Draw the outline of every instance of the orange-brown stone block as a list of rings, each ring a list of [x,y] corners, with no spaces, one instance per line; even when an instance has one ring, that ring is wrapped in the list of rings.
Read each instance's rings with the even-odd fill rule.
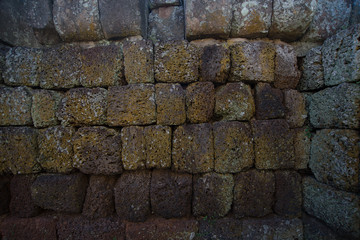
[[[171,141],[172,131],[170,127],[157,125],[151,125],[153,126],[148,126],[144,128],[145,145],[146,153],[146,168],[171,168]]]
[[[215,92],[213,83],[209,82],[196,82],[198,83],[193,83],[188,86],[186,90],[186,105],[187,117],[188,121],[192,123],[196,123],[209,122],[213,116],[215,101]]]
[[[125,170],[132,170],[141,169],[145,168],[146,164],[146,142],[144,134],[144,127],[138,126],[131,126],[122,128],[121,132],[122,146],[122,159],[123,165]]]
[[[284,98],[283,93],[281,90],[271,87],[270,84],[264,83],[260,83],[256,85],[255,91],[256,95],[255,99],[256,105],[256,116],[257,120],[271,119],[278,118],[283,118],[285,115],[286,109],[284,105]]]

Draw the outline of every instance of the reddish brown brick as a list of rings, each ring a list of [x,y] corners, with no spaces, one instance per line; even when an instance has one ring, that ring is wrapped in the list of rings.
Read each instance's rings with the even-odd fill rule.
[[[284,104],[283,105],[284,99],[283,94],[281,90],[273,88],[267,83],[258,83],[255,90],[256,92],[255,102],[256,104],[256,116],[257,120],[271,119],[278,118],[284,118],[286,110]]]
[[[121,131],[122,147],[121,155],[122,153],[122,159],[123,165],[125,170],[129,170],[144,169],[146,165],[146,142],[144,134],[144,127],[136,126],[132,126],[128,127],[124,127]]]
[[[151,125],[153,126],[148,126],[144,128],[145,145],[146,153],[146,168],[171,168],[171,141],[172,131],[170,127],[157,125]]]
[[[209,82],[200,82],[196,83],[193,83],[188,86],[186,90],[186,113],[188,121],[192,123],[196,123],[209,122],[213,116],[215,101],[215,92],[213,83]]]

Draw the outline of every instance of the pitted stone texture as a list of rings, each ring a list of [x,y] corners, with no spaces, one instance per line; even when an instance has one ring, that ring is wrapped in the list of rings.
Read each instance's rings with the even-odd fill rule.
[[[199,222],[199,231],[196,238],[198,240],[219,240],[223,239],[230,240],[236,240],[241,239],[242,229],[242,221],[233,218],[227,217],[219,219],[215,219],[207,217],[203,217]]]
[[[297,61],[296,54],[292,46],[280,42],[280,43],[275,44],[276,51],[275,64],[275,74],[274,87],[282,89],[295,89],[300,79],[301,73],[298,69],[297,65]],[[311,0],[314,1],[316,0]]]
[[[275,178],[273,172],[268,171],[248,170],[250,171],[240,173],[235,175],[234,180],[235,184],[234,189],[234,195],[233,212],[237,218],[241,218],[246,216],[261,217],[266,215],[272,213],[272,209],[275,199],[274,200],[275,188]]]
[[[12,216],[14,216],[23,218],[27,218],[37,216],[42,210],[37,206],[35,204],[31,196],[31,184],[36,180],[36,175],[15,175],[11,180],[10,184],[10,188],[11,198],[9,209]]]
[[[155,44],[155,78],[157,82],[180,83],[188,83],[193,82],[198,80],[199,70],[199,64],[200,52],[198,48],[193,44],[191,44],[186,41],[170,41]]]
[[[359,0],[356,0],[352,1],[352,10],[350,20],[350,25],[355,25],[360,23],[360,13],[359,15],[360,9],[360,2]]]
[[[99,0],[100,19],[104,34],[106,39],[114,40],[130,36],[136,36],[141,35],[146,39],[147,30],[148,16],[149,14],[148,1],[138,0],[131,1],[125,0]]]
[[[251,167],[254,163],[254,155],[252,134],[250,126],[248,123],[236,122],[217,122],[213,124],[214,143],[215,157],[215,171],[221,173],[235,173]]]
[[[255,112],[255,105],[250,86],[241,82],[239,83],[229,83],[216,89],[215,100],[215,115],[223,120],[250,120],[253,116]]]
[[[311,100],[309,110],[310,123],[317,128],[359,128],[360,122],[360,110],[359,106],[360,102],[360,85],[358,84],[344,83],[337,86],[325,89],[316,93],[311,96]]]
[[[76,133],[73,139],[74,158],[74,167],[79,169],[82,172],[86,174],[103,174],[108,175],[122,173],[121,158],[121,140],[120,135],[117,130],[104,127],[81,127]]]
[[[308,42],[296,41],[298,42],[293,42],[289,43],[294,49],[295,52],[297,57],[300,58],[302,58],[306,56],[311,49],[319,47],[323,44],[322,43],[316,42]]]
[[[198,231],[198,222],[194,219],[169,219],[169,220],[158,218],[153,218],[143,223],[126,223],[126,240],[157,240],[180,239],[193,239]]]
[[[316,9],[317,11],[318,0],[303,0],[299,1],[289,0],[275,0],[273,3],[273,11],[270,31],[269,32],[269,36],[272,38],[278,38],[287,41],[295,41],[302,37],[308,28],[314,17]]]
[[[212,126],[206,122],[202,124],[197,124],[183,125],[178,127],[174,132],[173,138],[172,153],[173,169],[176,171],[183,171],[191,173],[197,173],[208,172],[213,169],[214,156],[213,135],[212,130]]]
[[[194,194],[193,201],[193,214],[196,216],[222,217],[223,217],[230,211],[232,203],[233,198],[233,194],[234,180],[232,174],[227,174],[207,173],[200,176],[194,176],[193,190]]]
[[[122,146],[122,159],[123,165],[125,170],[132,170],[141,169],[145,168],[146,164],[146,140],[144,134],[144,127],[138,126],[131,126],[122,128],[121,132]]]
[[[175,173],[169,170],[154,170],[152,174],[150,195],[151,201],[152,211],[157,214],[165,218],[176,218],[189,216],[191,213],[192,182],[192,175],[184,173]]]
[[[160,83],[155,85],[156,93],[156,102],[157,120],[157,124],[166,125],[180,125],[186,122],[185,98],[185,94],[186,94],[184,90],[180,84],[172,84]]]
[[[252,127],[254,136],[255,150],[255,164],[256,168],[261,169],[284,169],[293,168],[295,164],[294,147],[293,142],[294,133],[290,130],[288,125],[285,120],[264,120],[262,121],[252,121]]]
[[[304,213],[303,212],[302,222],[303,220],[304,234],[304,239],[313,240],[345,240],[345,238],[339,237],[338,234],[326,225],[317,219],[308,215]]]
[[[301,127],[303,126],[307,117],[307,113],[306,109],[304,95],[299,92],[295,90],[290,89],[288,90],[284,90],[284,101],[286,109],[286,113],[285,117],[290,127],[290,128],[294,128]]]
[[[94,175],[90,177],[89,184],[87,191],[82,214],[87,217],[95,219],[98,218],[102,218],[110,216],[115,212],[114,201],[114,195],[113,191],[116,180],[116,177],[112,176],[100,176]]]
[[[6,64],[6,59],[7,51],[8,53],[11,49],[11,48],[5,45],[0,43],[0,83],[3,83],[4,81],[4,74],[7,69]]]
[[[324,73],[325,85],[330,86],[336,85],[345,82],[352,82],[360,80],[360,26],[358,25],[348,29],[340,32],[336,35],[326,40],[322,48],[322,56]]]
[[[39,86],[40,75],[39,77],[40,70],[39,67],[40,61],[42,54],[42,50],[34,48],[16,47],[9,50],[6,55],[5,70],[3,74],[4,80],[7,85],[17,86],[21,85],[30,86]]]
[[[87,125],[101,125],[105,123],[106,119],[107,96],[108,94],[107,90],[102,88],[75,88],[77,89],[72,89],[67,92],[62,100],[60,108],[59,107],[58,117],[62,122],[63,125],[72,125],[76,126]]]
[[[39,130],[38,140],[39,146],[39,157],[38,161],[41,166],[46,172],[59,173],[70,173],[73,169],[73,149],[72,138],[75,133],[75,129],[71,127],[56,126],[48,128]]]
[[[114,45],[101,46],[97,46],[89,48],[82,48],[80,54],[81,64],[80,82],[82,86],[87,87],[106,87],[111,86],[120,85],[124,84],[124,78],[123,73],[124,67],[122,51],[120,46],[113,44]]]
[[[149,3],[151,9],[163,7],[176,6],[180,6],[182,4],[181,0],[150,0]]]
[[[117,214],[122,217],[129,221],[144,221],[150,213],[150,193],[151,171],[138,171],[136,172],[126,172],[120,176],[115,185],[114,193],[115,197],[115,206]]]
[[[295,218],[293,219],[283,218],[275,216],[265,218],[261,219],[247,219],[243,221],[243,230],[241,239],[247,240],[260,239],[290,239],[294,240],[299,239],[303,239],[303,225],[300,219]]]
[[[1,196],[0,201],[0,215],[2,215],[8,212],[9,212],[9,205],[11,197],[11,196],[9,187],[11,178],[7,176],[0,176],[0,192]],[[0,170],[1,168],[1,162],[0,164]]]
[[[348,26],[351,10],[351,1],[347,0],[334,0],[330,1],[326,0],[318,0],[318,4],[312,21],[307,31],[301,41],[316,42],[321,42],[333,35],[338,31],[342,29],[346,29]]]
[[[78,47],[64,46],[59,47],[47,48],[43,50],[43,56],[42,54],[40,69],[41,67],[40,82],[40,87],[47,89],[53,89],[72,88],[80,84],[81,68],[80,50]]]
[[[110,126],[144,125],[151,124],[156,122],[155,88],[155,86],[151,84],[132,84],[127,86],[111,87],[109,91],[107,115],[107,121]]]
[[[235,0],[233,4],[233,18],[231,26],[231,37],[242,37],[251,38],[266,37],[269,29],[271,25],[272,7],[272,0]]]
[[[88,180],[86,176],[80,173],[68,175],[51,174],[47,174],[38,176],[34,182],[31,187],[31,194],[35,204],[39,206],[44,209],[53,210],[58,212],[77,213],[81,212],[83,203],[85,196],[88,183]]]
[[[154,125],[152,126],[148,126],[144,128],[145,145],[146,153],[146,168],[171,168],[171,141],[172,131],[169,126]]]
[[[143,40],[126,40],[123,44],[124,62],[125,78],[128,84],[141,83],[154,83],[153,60],[153,46],[151,41]]]
[[[360,234],[360,205],[359,207],[360,200],[358,195],[342,191],[335,190],[334,188],[318,182],[314,179],[310,177],[303,178],[303,197],[304,195],[303,205],[306,212],[322,220],[329,226],[339,232],[349,233],[353,238],[359,238]]]
[[[24,87],[18,87],[14,88],[6,87],[0,87],[0,125],[31,125],[33,123],[31,116],[32,92],[30,88]]]
[[[206,36],[210,36],[220,38],[228,38],[230,33],[230,26],[232,18],[232,0],[222,0],[218,1],[206,0],[184,0],[185,8],[185,14],[186,38],[190,39],[194,39],[199,38]]]
[[[304,59],[302,66],[303,67],[302,76],[300,79],[298,87],[300,91],[314,90],[319,89],[324,87],[324,71],[322,61],[322,47],[316,47],[309,50]]]
[[[39,128],[53,126],[58,124],[59,122],[56,114],[58,111],[63,95],[61,92],[52,91],[44,90],[35,90],[33,92],[32,99],[31,114],[33,121],[35,127]]]
[[[215,92],[213,83],[209,82],[196,82],[198,83],[193,83],[189,85],[186,89],[186,110],[187,120],[191,123],[196,123],[209,122],[213,116],[215,101]]]
[[[270,84],[264,83],[258,83],[255,89],[256,95],[255,99],[256,107],[256,118],[259,120],[267,119],[282,118],[285,116],[286,109],[284,105],[284,98],[283,93],[281,90],[271,87]]]
[[[53,7],[54,21],[55,27],[60,36],[63,40],[68,42],[75,41],[93,41],[100,40],[104,38],[101,26],[100,21],[99,7],[98,0],[81,1],[61,0],[55,0]]]
[[[38,153],[37,130],[27,127],[19,127],[17,128],[11,127],[7,128],[0,128],[0,172],[9,171],[13,174],[28,174],[35,173],[40,171],[40,167],[37,161]]]
[[[237,39],[233,40],[229,40],[229,42],[231,53],[231,63],[232,65],[230,73],[230,81],[272,82],[274,81],[274,77],[275,61],[276,52],[274,44],[272,42],[262,41],[247,41],[243,39]]]
[[[352,191],[356,192],[360,191],[360,181],[359,183],[360,176],[359,161],[360,147],[359,143],[360,139],[359,132],[355,130],[325,129],[317,131],[312,140],[311,155],[309,165],[317,180],[345,191]]]
[[[309,160],[310,156],[311,140],[311,133],[309,127],[304,127],[306,128],[299,128],[293,129],[294,133],[294,141],[295,165],[295,169],[307,169],[307,167]]]
[[[149,21],[148,38],[154,42],[159,41],[164,41],[183,40],[184,38],[185,23],[184,16],[184,10],[182,6],[169,6],[167,7],[162,7],[152,10],[149,16]]]

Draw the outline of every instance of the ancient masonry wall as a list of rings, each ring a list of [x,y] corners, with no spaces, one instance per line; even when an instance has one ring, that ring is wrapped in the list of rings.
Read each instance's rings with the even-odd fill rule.
[[[68,0],[46,0],[38,1],[2,0],[0,4],[0,98],[0,239],[275,239],[360,239],[360,169],[359,165],[360,87],[360,24],[360,2],[344,0],[252,0],[184,0],[151,0],[147,1],[105,0],[74,1]]]

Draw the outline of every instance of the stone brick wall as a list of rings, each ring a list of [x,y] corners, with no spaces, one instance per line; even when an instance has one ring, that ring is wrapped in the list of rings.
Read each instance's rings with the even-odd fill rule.
[[[0,45],[0,239],[264,239],[358,239],[360,235],[360,132],[360,30],[357,1],[337,0],[268,1],[202,0],[71,1],[67,0],[21,1],[0,1],[0,38],[5,45]]]

